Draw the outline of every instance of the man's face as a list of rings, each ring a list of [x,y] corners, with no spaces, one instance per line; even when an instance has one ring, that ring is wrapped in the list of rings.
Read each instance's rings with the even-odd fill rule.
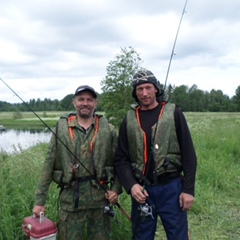
[[[90,118],[92,117],[97,106],[97,102],[96,98],[94,98],[91,92],[82,92],[73,99],[73,104],[76,110],[78,116],[85,119]]]
[[[156,98],[156,94],[157,90],[153,84],[149,83],[143,83],[145,84],[141,84],[136,87],[136,95],[138,99],[143,110],[151,109],[155,107],[157,103]]]

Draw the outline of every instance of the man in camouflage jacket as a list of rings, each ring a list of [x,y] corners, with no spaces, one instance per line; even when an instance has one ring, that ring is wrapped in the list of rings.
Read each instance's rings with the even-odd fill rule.
[[[59,238],[63,240],[72,240],[83,239],[83,235],[86,229],[90,239],[106,240],[110,239],[111,234],[110,227],[110,217],[104,213],[104,206],[110,203],[117,203],[119,194],[121,193],[121,187],[115,176],[113,165],[113,158],[117,142],[117,134],[115,128],[108,123],[107,119],[94,113],[97,105],[97,95],[94,89],[86,85],[77,88],[74,96],[73,103],[76,110],[76,114],[69,114],[60,118],[51,139],[47,156],[45,160],[40,180],[37,188],[35,192],[35,205],[32,212],[37,215],[41,212],[45,212],[45,204],[49,187],[52,181],[57,183],[60,187],[58,233]]]

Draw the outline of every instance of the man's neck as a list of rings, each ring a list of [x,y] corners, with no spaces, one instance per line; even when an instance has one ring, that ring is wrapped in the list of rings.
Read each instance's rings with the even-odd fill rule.
[[[88,129],[93,122],[94,118],[94,117],[87,118],[83,118],[78,116],[77,118],[78,124],[84,128],[84,129]]]

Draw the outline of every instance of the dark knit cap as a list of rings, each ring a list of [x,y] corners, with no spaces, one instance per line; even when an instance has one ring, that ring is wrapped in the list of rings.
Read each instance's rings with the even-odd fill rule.
[[[138,100],[136,94],[136,87],[139,85],[148,83],[152,83],[155,87],[157,89],[156,96],[157,97],[159,97],[161,92],[160,85],[160,83],[151,71],[142,68],[133,76],[132,85],[133,89],[132,92],[132,96],[137,102]]]

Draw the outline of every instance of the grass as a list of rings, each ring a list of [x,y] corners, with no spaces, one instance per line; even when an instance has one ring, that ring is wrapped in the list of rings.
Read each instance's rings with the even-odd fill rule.
[[[185,113],[191,132],[196,150],[198,159],[198,166],[195,202],[189,213],[189,227],[191,240],[233,240],[240,239],[240,194],[239,190],[240,180],[240,150],[239,146],[240,140],[240,113]],[[46,154],[47,148],[47,144],[42,143],[21,152],[9,155],[4,152],[0,153],[0,197],[1,201],[0,206],[0,240],[15,240],[24,239],[21,226],[24,218],[32,214],[33,200],[34,191],[38,181],[42,164]],[[120,222],[112,221],[113,231],[113,240],[131,239],[131,228],[130,223],[122,213],[115,207],[116,217]],[[58,190],[55,185],[51,185],[49,196],[47,203],[47,216],[56,222],[57,216],[57,208]],[[124,193],[120,198],[121,205],[130,213],[130,198]],[[165,240],[164,232],[160,224],[156,239]]]
[[[51,112],[35,112],[35,114],[31,112],[22,112],[17,114],[13,112],[0,112],[0,124],[5,126],[6,128],[19,129],[28,129],[35,128],[33,129],[42,128],[46,128],[47,126],[52,127],[53,127],[57,124],[56,123],[60,116],[64,114],[65,112],[58,111],[55,111]],[[44,122],[43,124],[42,120],[41,122],[42,119]],[[47,125],[46,127],[45,123],[44,125],[45,122]],[[40,117],[41,120],[39,120]]]
[[[187,113],[186,115],[192,134],[198,158],[198,167],[196,189],[196,198],[195,203],[189,215],[190,221],[190,231],[193,239],[199,239],[203,240],[212,239],[239,239],[240,227],[240,204],[239,200],[240,166],[240,150],[239,146],[240,138],[240,120],[239,122],[240,113]]]

